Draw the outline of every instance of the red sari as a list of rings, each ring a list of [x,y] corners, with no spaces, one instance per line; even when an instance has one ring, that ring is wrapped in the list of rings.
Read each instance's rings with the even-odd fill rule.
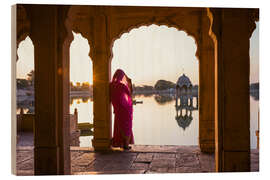
[[[131,91],[128,87],[128,84],[124,84],[122,81],[124,76],[125,76],[124,72],[121,70],[117,70],[110,85],[111,93],[111,100],[114,110],[115,117],[114,122],[114,129],[112,142],[112,146],[115,147],[124,147],[125,145],[125,141],[129,140],[128,141],[128,144],[134,144],[134,139],[132,129],[133,109],[132,104],[132,100]]]

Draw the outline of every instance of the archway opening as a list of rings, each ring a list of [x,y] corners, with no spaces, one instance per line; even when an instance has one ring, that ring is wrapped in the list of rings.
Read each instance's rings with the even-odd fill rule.
[[[17,131],[17,141],[16,143],[17,147],[30,146],[34,146],[33,124],[34,120],[35,110],[35,101],[34,94],[35,96],[34,79],[35,79],[34,72],[34,46],[32,41],[28,35],[26,38],[19,43],[17,51],[16,74],[16,109]],[[27,153],[22,156],[29,157]]]
[[[16,75],[17,97],[17,111],[16,109],[17,114],[23,113],[26,114],[34,114],[34,46],[32,41],[28,35],[24,40],[20,42],[17,51],[17,56],[18,58],[16,64]]]
[[[256,29],[254,30],[252,35],[250,39],[250,145],[251,149],[259,149],[259,22],[256,22]]]
[[[33,152],[32,150],[34,146],[34,129],[33,124],[34,126],[35,106],[35,90],[34,81],[35,77],[34,54],[34,46],[32,41],[30,37],[26,36],[27,37],[18,44],[17,52],[16,71],[16,131],[16,158],[23,157],[25,162],[30,170],[34,170]],[[30,151],[26,151],[20,150],[26,147],[30,147]],[[20,170],[19,166],[17,166],[17,170]]]
[[[196,56],[197,47],[193,37],[188,36],[186,32],[164,26],[153,25],[147,26],[143,26],[133,29],[129,32],[124,34],[113,43],[113,57],[111,67],[112,75],[118,67],[123,70],[132,79],[133,85],[133,101],[135,102],[133,116],[133,131],[136,145],[198,145],[198,138],[199,120],[198,105],[196,108],[196,97],[198,97],[198,87],[199,81],[198,64],[198,60]],[[179,92],[176,87],[180,87]],[[114,113],[111,118],[114,119]]]
[[[73,32],[74,39],[70,46],[70,106],[71,140],[71,146],[90,147],[92,146],[93,132],[93,82],[92,61],[89,56],[90,48],[88,40],[81,35]]]

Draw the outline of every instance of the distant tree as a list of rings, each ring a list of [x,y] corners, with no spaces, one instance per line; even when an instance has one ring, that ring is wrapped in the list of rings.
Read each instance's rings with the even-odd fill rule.
[[[28,80],[24,79],[16,79],[17,88],[19,89],[23,89],[28,87],[29,85],[29,84]]]
[[[89,82],[83,82],[81,86],[81,90],[88,91],[89,91],[90,86]]]
[[[163,80],[158,80],[154,87],[156,90],[166,90],[172,88],[176,87],[175,86],[175,83],[169,81]]]
[[[70,82],[70,91],[72,91],[76,90],[75,85],[74,87],[73,82]]]
[[[155,88],[153,86],[145,85],[143,87],[144,90],[153,90]]]
[[[80,82],[76,82],[76,88],[79,88],[80,86]]]
[[[156,102],[159,104],[162,104],[160,105],[167,103],[167,102],[171,102],[173,99],[173,97],[166,95],[155,95],[154,97]]]
[[[83,103],[87,103],[90,98],[88,97],[83,97],[82,100]]]
[[[34,74],[34,70],[31,70],[27,75],[27,79],[30,83],[30,85],[34,85],[34,78],[35,80]]]

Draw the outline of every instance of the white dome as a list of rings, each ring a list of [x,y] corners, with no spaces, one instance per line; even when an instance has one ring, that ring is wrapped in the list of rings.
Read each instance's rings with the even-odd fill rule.
[[[179,77],[176,86],[177,84],[180,88],[184,86],[188,87],[192,86],[192,84],[189,78],[184,74],[183,75]]]

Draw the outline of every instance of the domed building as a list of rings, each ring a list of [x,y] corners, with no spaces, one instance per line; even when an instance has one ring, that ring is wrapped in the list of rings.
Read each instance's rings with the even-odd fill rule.
[[[190,96],[192,96],[192,84],[189,78],[184,74],[178,78],[176,85],[176,105],[178,105],[178,100],[180,100],[180,104],[185,106],[188,105],[188,101],[192,99]]]
[[[176,84],[176,88],[181,88],[185,87],[188,88],[192,87],[192,84],[189,78],[190,77],[187,77],[184,73],[183,75],[179,77]]]
[[[178,78],[176,85],[175,98],[176,102],[175,106],[176,110],[176,116],[175,118],[180,128],[181,126],[183,129],[184,130],[190,125],[193,119],[192,115],[192,111],[197,110],[198,110],[198,96],[193,91],[193,86],[191,80],[184,74]],[[196,98],[196,105],[194,108],[193,102],[193,98]],[[182,113],[183,109],[185,113],[185,114]]]

